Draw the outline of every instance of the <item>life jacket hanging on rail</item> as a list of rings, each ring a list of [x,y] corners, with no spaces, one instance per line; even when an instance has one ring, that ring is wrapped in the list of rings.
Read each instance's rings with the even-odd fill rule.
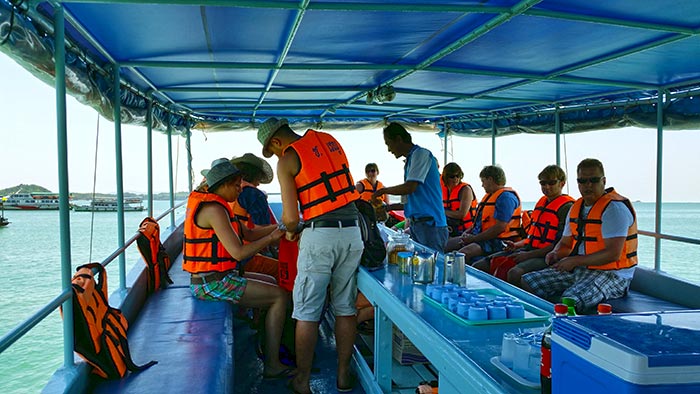
[[[152,293],[160,289],[163,289],[173,282],[168,274],[171,264],[171,260],[160,241],[159,223],[153,217],[146,217],[141,223],[139,227],[139,235],[136,240],[139,251],[147,267],[148,279],[148,292]]]
[[[94,367],[92,372],[103,378],[110,379],[117,379],[125,376],[127,371],[141,371],[157,363],[157,361],[152,361],[140,366],[134,364],[129,351],[127,337],[128,322],[119,309],[109,307],[107,293],[107,278],[105,268],[100,263],[90,263],[78,267],[72,279],[73,296],[74,350],[87,362]],[[97,270],[97,281],[94,274],[93,270]]]

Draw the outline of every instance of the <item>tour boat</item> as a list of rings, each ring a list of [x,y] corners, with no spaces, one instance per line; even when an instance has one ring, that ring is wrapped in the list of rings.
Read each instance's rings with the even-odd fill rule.
[[[656,176],[646,181],[657,186],[656,228],[639,231],[640,237],[652,237],[656,249],[654,268],[637,268],[629,295],[613,307],[616,314],[598,322],[631,322],[657,329],[650,337],[634,337],[652,352],[676,334],[694,339],[698,324],[673,317],[673,309],[690,313],[700,307],[700,285],[662,272],[675,256],[661,256],[661,241],[700,245],[697,234],[667,234],[661,230],[661,216],[664,130],[699,128],[700,113],[700,1],[617,0],[509,0],[421,1],[357,0],[353,1],[119,0],[19,1],[0,0],[0,25],[4,43],[0,49],[44,81],[54,81],[57,91],[57,130],[46,130],[47,140],[58,132],[59,209],[68,210],[66,91],[107,118],[120,120],[113,125],[119,152],[122,121],[145,126],[148,159],[143,180],[152,186],[151,138],[182,138],[188,145],[192,130],[251,132],[269,117],[287,118],[297,132],[310,128],[331,132],[382,127],[390,121],[400,122],[413,132],[428,131],[448,137],[487,137],[493,141],[493,163],[500,137],[520,133],[552,136],[557,152],[543,152],[539,145],[523,146],[522,154],[551,154],[559,164],[562,135],[634,125],[657,129]],[[250,345],[252,333],[235,319],[234,305],[194,300],[182,269],[183,217],[175,217],[173,202],[170,210],[160,215],[164,245],[175,263],[171,273],[176,284],[149,296],[145,290],[146,273],[141,265],[124,277],[110,299],[130,320],[129,342],[136,361],[158,360],[158,365],[113,382],[95,379],[86,363],[74,359],[72,319],[64,319],[64,364],[47,383],[44,392],[285,393],[285,382],[262,379],[261,365]],[[374,335],[359,337],[352,362],[358,382],[355,393],[413,393],[421,381],[437,380],[440,393],[537,393],[537,382],[518,379],[493,361],[500,353],[503,332],[543,328],[552,313],[553,304],[467,266],[467,287],[514,298],[529,310],[529,318],[497,324],[469,324],[426,298],[427,285],[414,283],[394,267],[374,271],[358,270],[358,287],[375,307]],[[655,381],[651,373],[597,374],[596,369],[618,370],[630,357],[601,359],[577,370],[585,377],[568,386],[555,384],[554,392],[587,392],[587,388],[623,375],[626,384],[605,386],[609,392],[645,392],[667,386],[679,392],[698,392],[697,341],[688,343],[689,352],[678,357],[634,353],[636,366],[669,372]],[[0,351],[12,345],[42,319],[71,302],[70,244],[64,241],[62,248],[62,293],[1,338]],[[311,388],[318,394],[336,391],[331,316],[323,318]],[[586,352],[599,351],[603,336],[586,331],[566,351],[573,354],[570,365],[584,365]],[[124,252],[135,248],[120,219],[118,250],[102,264],[117,260],[124,275]],[[70,234],[68,215],[61,215],[60,232]],[[121,173],[117,171],[117,200],[123,199]],[[608,343],[604,350],[617,355],[622,348]],[[154,215],[151,194],[147,195],[149,215]],[[444,256],[437,254],[438,280]],[[567,320],[584,324],[587,316]],[[698,175],[687,172],[688,182]]]
[[[10,210],[59,210],[59,195],[56,193],[34,193],[18,192],[4,197],[4,208]]]
[[[74,204],[72,209],[77,212],[116,212],[118,209],[118,204],[116,199],[108,198],[96,198],[86,205]],[[123,200],[123,209],[125,212],[130,211],[144,211],[143,200],[140,198],[128,198]]]

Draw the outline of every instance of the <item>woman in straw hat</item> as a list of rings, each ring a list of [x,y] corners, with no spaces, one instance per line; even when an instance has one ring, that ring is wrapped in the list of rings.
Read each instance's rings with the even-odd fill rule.
[[[236,201],[241,189],[241,172],[226,158],[215,160],[206,175],[207,191],[197,190],[191,193],[188,199],[184,230],[184,246],[183,269],[191,273],[191,290],[194,296],[203,300],[228,301],[245,307],[262,308],[268,310],[265,321],[265,356],[263,377],[268,378],[283,378],[294,372],[281,362],[278,354],[289,295],[286,291],[271,283],[241,276],[239,272],[239,262],[254,255],[260,250],[279,240],[284,233],[279,230],[268,230],[248,229],[237,221],[228,203]],[[240,240],[244,237],[253,241],[246,245]]]

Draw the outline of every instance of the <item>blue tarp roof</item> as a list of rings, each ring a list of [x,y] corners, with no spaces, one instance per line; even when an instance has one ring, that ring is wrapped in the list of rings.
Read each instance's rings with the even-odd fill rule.
[[[80,0],[64,2],[70,55],[69,90],[110,117],[112,63],[117,63],[124,86],[130,87],[121,94],[125,122],[144,123],[147,96],[156,102],[156,128],[168,122],[181,129],[185,123],[203,129],[248,128],[270,116],[287,117],[293,122],[322,125],[327,128],[376,125],[391,119],[431,127],[448,125],[454,133],[488,135],[494,123],[500,135],[515,132],[553,132],[554,108],[559,108],[565,132],[631,125],[655,127],[655,98],[659,91],[672,93],[666,104],[667,127],[696,128],[700,122],[700,99],[696,97],[700,83],[700,0],[591,0],[389,1],[254,1]],[[10,11],[9,0],[0,0],[0,24],[14,16],[14,29],[2,51],[51,74],[53,2],[28,2]],[[396,97],[381,104],[366,97],[384,86],[392,86]],[[33,36],[44,44],[39,48],[24,41]]]

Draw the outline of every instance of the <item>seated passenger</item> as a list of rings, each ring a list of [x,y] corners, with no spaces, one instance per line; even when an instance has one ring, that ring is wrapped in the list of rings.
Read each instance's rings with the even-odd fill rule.
[[[477,203],[475,194],[470,184],[461,181],[464,175],[460,167],[457,163],[452,162],[445,165],[441,176],[441,180],[443,203],[448,226],[450,232],[450,236],[457,236],[473,225],[473,218],[476,212]]]
[[[536,204],[532,214],[531,223],[527,238],[517,242],[509,241],[504,241],[506,245],[503,254],[497,254],[483,263],[491,265],[487,268],[492,272],[497,261],[493,257],[505,255],[516,265],[507,272],[507,282],[520,287],[521,276],[526,273],[539,270],[547,267],[544,260],[545,255],[552,250],[561,237],[565,225],[568,212],[574,201],[572,197],[562,193],[562,189],[566,182],[566,174],[558,165],[549,165],[540,172],[538,177],[543,195]]]
[[[514,190],[505,186],[506,178],[504,171],[500,167],[491,165],[483,168],[479,175],[486,194],[478,205],[473,226],[465,231],[459,236],[451,238],[446,242],[445,251],[458,250],[465,254],[466,263],[477,257],[503,251],[504,241],[517,241],[521,239],[521,223],[520,219],[521,211],[520,198]],[[487,270],[485,264],[473,265],[482,270]]]
[[[545,262],[551,267],[523,275],[521,283],[524,289],[543,298],[568,297],[574,300],[576,312],[581,313],[591,309],[602,301],[623,297],[629,288],[637,262],[637,223],[634,208],[628,199],[618,194],[613,188],[605,189],[606,180],[602,163],[596,159],[585,159],[577,166],[577,177],[578,187],[582,197],[575,202],[570,210],[562,237],[551,252],[546,255]]]
[[[368,163],[365,167],[365,178],[356,183],[355,187],[360,194],[360,198],[371,203],[373,193],[379,189],[383,188],[385,186],[377,179],[379,172],[378,167],[376,163]],[[388,195],[384,195],[378,198],[385,204],[388,204]]]
[[[284,233],[277,229],[248,244],[242,244],[241,235],[252,232],[236,220],[228,203],[236,200],[240,192],[241,177],[240,172],[228,159],[222,158],[214,161],[206,176],[207,180],[207,191],[193,191],[188,198],[184,230],[183,269],[191,273],[191,291],[196,298],[204,300],[223,300],[246,307],[264,308],[268,310],[265,322],[266,332],[265,345],[264,376],[268,378],[286,376],[290,372],[286,366],[280,362],[278,353],[289,294],[274,284],[238,276],[238,262],[253,255],[258,251],[281,238]]]

